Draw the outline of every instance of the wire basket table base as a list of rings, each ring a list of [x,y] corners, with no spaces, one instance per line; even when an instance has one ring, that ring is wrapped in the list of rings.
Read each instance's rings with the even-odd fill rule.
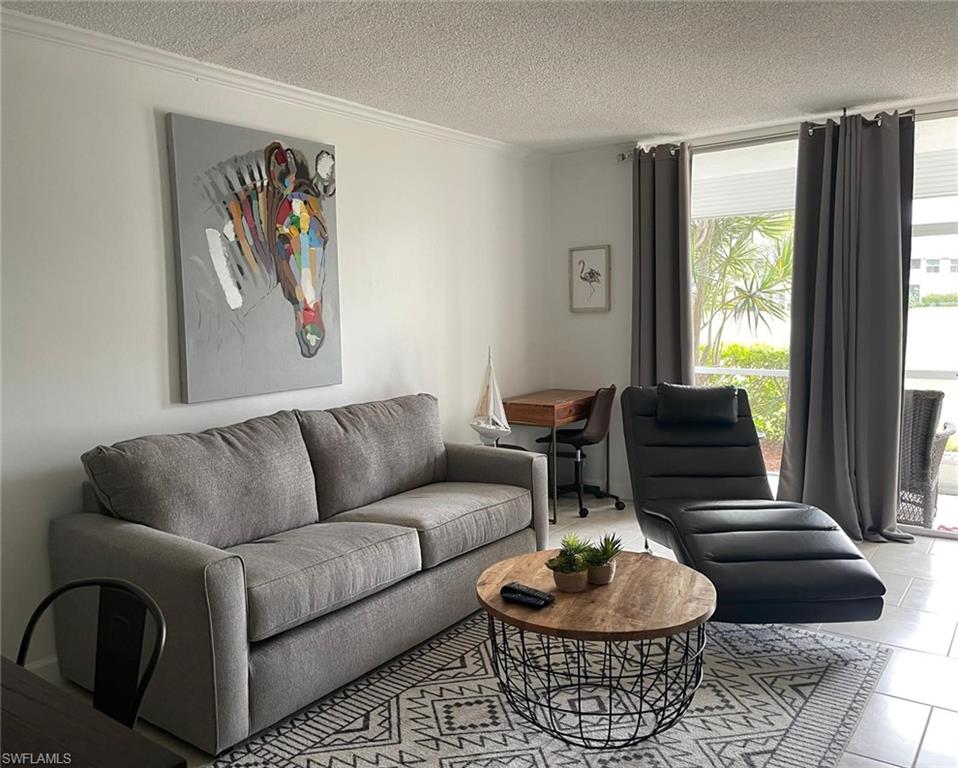
[[[688,708],[703,676],[702,664],[706,638],[705,625],[662,638],[647,640],[609,641],[567,639],[530,631],[500,621],[489,615],[488,626],[493,667],[500,689],[516,713],[532,724],[568,744],[591,749],[617,749],[637,744],[673,726]]]

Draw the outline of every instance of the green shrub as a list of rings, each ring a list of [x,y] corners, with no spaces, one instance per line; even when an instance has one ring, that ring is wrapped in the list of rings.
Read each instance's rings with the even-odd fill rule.
[[[701,384],[709,386],[734,386],[747,390],[756,428],[767,441],[780,443],[784,440],[788,393],[788,377],[729,374],[703,374],[699,376]],[[746,345],[735,343],[722,344],[719,356],[720,367],[789,370],[789,353],[787,349],[764,343]]]
[[[958,306],[958,293],[942,294],[931,293],[919,298],[910,293],[909,298],[909,308],[926,307],[949,307]]]

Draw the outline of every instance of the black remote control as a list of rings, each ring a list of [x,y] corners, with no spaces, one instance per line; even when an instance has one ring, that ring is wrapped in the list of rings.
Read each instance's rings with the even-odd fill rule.
[[[549,602],[554,602],[555,596],[551,593],[538,590],[532,587],[515,582],[511,582],[503,587],[503,589],[533,597],[542,600]]]
[[[553,594],[514,582],[504,585],[500,590],[500,594],[503,599],[509,601],[536,607],[543,607],[554,602],[555,598]]]
[[[543,608],[550,604],[549,601],[545,601],[534,597],[516,592],[502,591],[501,596],[505,601],[525,605],[534,608]]]

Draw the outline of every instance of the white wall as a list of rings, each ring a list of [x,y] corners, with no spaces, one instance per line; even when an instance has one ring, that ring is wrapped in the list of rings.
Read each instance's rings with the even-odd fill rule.
[[[552,160],[549,268],[550,380],[553,386],[588,389],[615,383],[619,392],[628,385],[630,375],[632,248],[631,189],[632,177],[631,162],[618,162],[616,154],[629,148],[607,147],[557,156]],[[569,308],[569,247],[611,244],[611,311],[607,313],[570,313]],[[631,499],[631,489],[625,455],[617,393],[611,431],[611,485],[614,492]],[[587,450],[586,477],[589,482],[604,481],[604,450]]]
[[[558,238],[551,250],[560,263],[568,244],[611,239],[618,276],[612,317],[569,317],[545,307],[556,299],[558,275],[546,275],[549,169],[540,157],[410,124],[409,130],[375,119],[297,103],[280,87],[274,99],[209,70],[209,78],[152,54],[144,59],[127,47],[123,59],[81,47],[25,36],[6,25],[2,37],[2,421],[2,652],[13,655],[24,621],[49,585],[45,538],[49,519],[78,510],[82,473],[78,456],[89,447],[143,434],[205,428],[289,407],[320,408],[423,390],[439,395],[447,438],[475,440],[466,425],[478,393],[487,344],[493,344],[502,391],[508,394],[546,387],[551,380],[591,386],[610,377],[587,368],[618,356],[606,334],[626,312],[626,243],[602,226]],[[343,385],[195,405],[179,404],[173,241],[163,115],[169,110],[336,144],[343,362]],[[575,345],[562,345],[588,362],[548,368],[554,338],[545,331],[552,320],[577,329]],[[581,183],[564,190],[572,220],[599,214],[604,203],[582,193]],[[49,632],[37,637],[34,657],[52,653]],[[620,384],[625,362],[614,369]]]

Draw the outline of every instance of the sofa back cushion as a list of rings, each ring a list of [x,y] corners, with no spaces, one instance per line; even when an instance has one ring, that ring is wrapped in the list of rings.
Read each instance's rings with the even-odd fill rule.
[[[445,450],[441,435],[438,402],[433,395],[420,394],[320,411],[297,411],[316,480],[316,490],[320,518],[325,520],[339,513],[375,502],[383,498],[431,483],[445,480]]]
[[[298,422],[293,412],[281,412],[234,425],[195,433],[147,436],[89,450],[81,459],[98,496],[108,512],[117,517],[217,547],[229,547],[319,521],[314,481]]]

